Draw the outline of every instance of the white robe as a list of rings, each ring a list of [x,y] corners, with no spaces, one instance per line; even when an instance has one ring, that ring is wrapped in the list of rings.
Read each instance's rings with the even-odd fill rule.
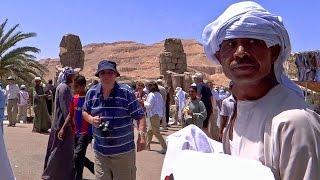
[[[186,94],[181,88],[176,94],[176,96],[178,100],[178,107],[179,105],[178,113],[178,117],[181,121],[182,117],[183,112],[182,114],[182,112],[185,106],[185,102],[186,100],[185,96]]]
[[[320,180],[320,116],[311,110],[305,101],[294,92],[283,85],[278,85],[272,89],[263,97],[254,101],[238,101],[237,110],[237,115],[233,130],[233,140],[229,142],[228,131],[230,128],[230,122],[224,132],[223,143],[225,153],[246,158],[257,160],[270,167],[274,174],[276,179],[287,180]]]
[[[269,168],[263,165],[258,161],[231,156],[223,154],[222,144],[211,139],[200,129],[194,125],[189,125],[181,130],[168,136],[167,139],[168,149],[163,164],[160,180],[164,180],[166,176],[173,174],[175,180],[193,180],[197,179],[202,180],[235,180],[233,179],[242,180],[274,180],[273,174]]]
[[[0,179],[3,180],[11,180],[15,179],[11,168],[9,160],[7,154],[4,142],[2,128],[0,128]]]

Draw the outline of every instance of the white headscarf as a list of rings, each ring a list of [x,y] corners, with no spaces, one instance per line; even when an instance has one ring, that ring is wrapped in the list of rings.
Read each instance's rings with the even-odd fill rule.
[[[182,111],[185,106],[185,99],[186,101],[185,96],[186,94],[181,87],[177,87],[176,90],[176,96],[178,100],[179,109],[178,112],[179,110],[178,114],[178,118],[181,119],[182,117]]]
[[[270,47],[279,44],[281,49],[279,56],[274,65],[274,70],[277,81],[297,93],[298,95],[303,96],[301,89],[288,78],[285,74],[283,66],[284,61],[287,60],[291,52],[291,46],[288,34],[283,24],[282,19],[280,16],[273,15],[257,3],[249,1],[243,1],[245,2],[236,3],[227,8],[224,13],[211,23],[206,26],[202,35],[205,52],[208,58],[216,62],[218,62],[214,54],[220,49],[220,44],[225,40],[239,38],[250,38],[263,40],[269,48]]]
[[[57,82],[58,86],[60,83],[66,83],[67,81],[67,77],[72,74],[75,74],[75,72],[73,68],[67,66],[63,68],[61,72],[60,72],[58,76]]]

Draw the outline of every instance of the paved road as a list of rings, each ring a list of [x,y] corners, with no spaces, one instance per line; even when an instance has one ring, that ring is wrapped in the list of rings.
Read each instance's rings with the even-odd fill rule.
[[[33,133],[31,132],[32,128],[32,124],[17,124],[17,127],[4,127],[4,137],[6,145],[7,150],[12,167],[17,180],[36,180],[40,178],[43,168],[45,153],[49,136],[44,134]],[[145,151],[137,153],[137,180],[159,180],[164,156],[158,153],[161,148],[158,143],[154,143],[150,145],[153,151]],[[86,168],[84,171],[84,179],[94,179],[94,177]],[[87,155],[92,161],[93,153],[92,148],[88,147]],[[169,128],[171,129],[163,134],[167,135],[179,129],[177,128]],[[153,140],[157,142],[154,138]]]

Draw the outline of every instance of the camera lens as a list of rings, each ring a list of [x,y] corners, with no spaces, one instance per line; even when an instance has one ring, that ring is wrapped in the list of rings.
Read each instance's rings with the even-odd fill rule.
[[[108,131],[109,129],[108,128],[109,124],[108,120],[107,122],[103,122],[99,125],[99,129],[104,132]]]

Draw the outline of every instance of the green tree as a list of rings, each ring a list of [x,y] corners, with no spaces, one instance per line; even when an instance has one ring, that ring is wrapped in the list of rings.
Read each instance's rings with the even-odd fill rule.
[[[38,48],[30,46],[17,47],[18,43],[26,39],[36,36],[36,33],[23,33],[22,31],[18,31],[19,24],[15,25],[7,31],[5,31],[8,19],[6,19],[0,26],[0,77],[1,81],[6,83],[7,76],[12,76],[16,79],[16,83],[25,84],[30,87],[35,76],[39,76],[42,77],[47,68],[41,64],[36,60],[35,54],[39,53],[40,51]]]

